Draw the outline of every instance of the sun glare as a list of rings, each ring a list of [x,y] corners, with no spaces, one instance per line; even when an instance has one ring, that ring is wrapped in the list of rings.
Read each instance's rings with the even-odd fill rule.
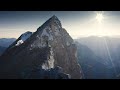
[[[101,23],[103,19],[104,18],[102,13],[97,13],[96,18],[99,23]]]

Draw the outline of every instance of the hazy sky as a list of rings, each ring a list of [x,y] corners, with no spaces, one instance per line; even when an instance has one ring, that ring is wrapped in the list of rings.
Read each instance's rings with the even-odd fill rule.
[[[105,11],[101,12],[95,11],[0,11],[0,38],[3,37],[13,37],[17,38],[23,33],[27,31],[30,31],[35,32],[39,26],[40,26],[48,19],[52,16],[55,15],[59,18],[62,24],[63,28],[65,28],[72,37],[75,38],[82,36],[95,35],[120,35],[120,11]],[[103,18],[101,22],[100,24],[96,18],[97,14],[98,13],[102,13]]]

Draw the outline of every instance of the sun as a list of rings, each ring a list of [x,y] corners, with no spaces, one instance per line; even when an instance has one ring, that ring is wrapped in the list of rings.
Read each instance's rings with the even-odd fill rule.
[[[97,12],[96,19],[100,24],[102,22],[103,18],[104,18],[102,13],[98,13]]]

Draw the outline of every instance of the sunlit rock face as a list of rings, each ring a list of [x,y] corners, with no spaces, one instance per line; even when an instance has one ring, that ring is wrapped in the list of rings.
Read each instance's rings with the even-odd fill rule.
[[[82,73],[80,65],[78,63],[77,53],[77,49],[72,38],[70,36],[66,31],[66,30],[62,28],[61,22],[59,20],[55,15],[48,20],[40,27],[37,30],[37,31],[29,35],[27,35],[28,37],[24,40],[20,37],[16,42],[11,45],[1,57],[0,66],[0,78],[28,78],[53,79],[81,79],[82,77]]]

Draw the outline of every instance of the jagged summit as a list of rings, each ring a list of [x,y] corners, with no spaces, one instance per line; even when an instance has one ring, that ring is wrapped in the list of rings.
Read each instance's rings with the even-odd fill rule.
[[[58,18],[57,16],[53,15],[52,17],[47,20],[44,24],[37,29],[39,31],[47,26],[56,25],[60,27],[61,29],[62,27],[61,22]]]
[[[53,15],[52,17],[47,20],[50,21],[56,21],[54,20],[60,21],[56,15]]]
[[[53,15],[50,19],[51,20],[56,21],[60,21],[57,16]]]
[[[55,15],[54,15],[49,19],[58,19],[59,20],[57,16]]]

